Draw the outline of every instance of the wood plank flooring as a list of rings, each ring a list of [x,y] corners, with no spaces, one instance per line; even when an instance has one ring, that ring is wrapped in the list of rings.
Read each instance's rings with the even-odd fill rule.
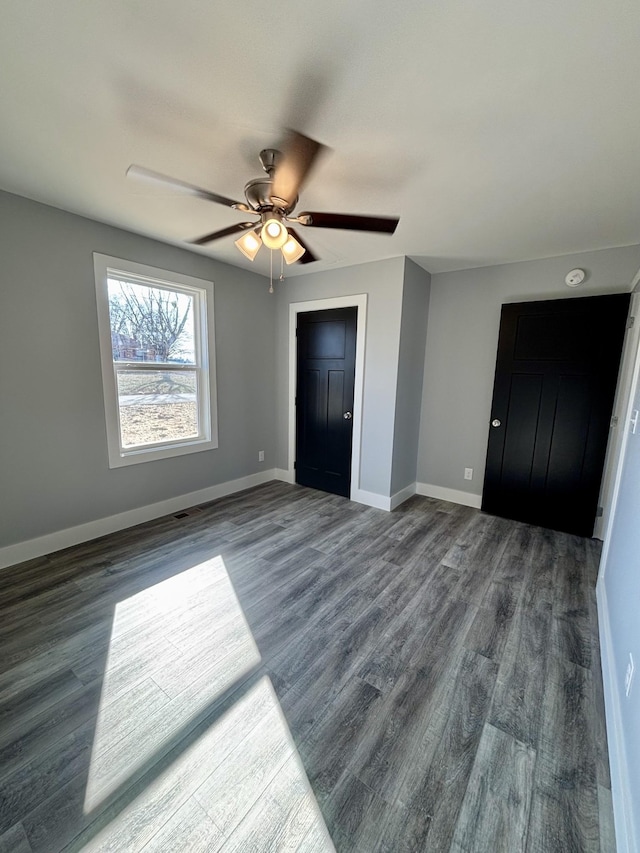
[[[468,508],[416,496],[389,514],[330,495],[280,483],[272,483],[6,570],[0,576],[0,853],[239,851],[347,851],[355,853],[590,853],[615,851],[594,590],[600,543],[489,516]]]

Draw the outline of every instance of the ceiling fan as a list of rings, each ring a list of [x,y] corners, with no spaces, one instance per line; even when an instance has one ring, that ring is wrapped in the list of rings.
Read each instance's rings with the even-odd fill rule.
[[[258,217],[252,221],[240,222],[190,241],[193,245],[204,245],[232,234],[243,232],[234,245],[252,262],[263,244],[271,250],[280,249],[287,264],[295,262],[307,263],[319,260],[289,223],[294,223],[298,226],[327,228],[393,234],[399,222],[398,218],[307,211],[292,215],[298,201],[298,194],[311,170],[325,146],[296,131],[289,131],[282,151],[270,148],[261,151],[259,157],[266,176],[247,181],[244,190],[246,204],[136,165],[130,165],[126,175],[171,187],[177,190]]]

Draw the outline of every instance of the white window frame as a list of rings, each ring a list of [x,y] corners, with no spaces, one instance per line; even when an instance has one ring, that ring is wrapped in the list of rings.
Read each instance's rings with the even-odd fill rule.
[[[115,468],[218,448],[217,401],[215,373],[214,286],[212,282],[93,252],[99,335],[109,466]],[[120,438],[119,407],[116,380],[117,370],[156,370],[164,366],[180,370],[180,365],[149,362],[114,362],[113,358],[108,293],[108,278],[116,278],[133,283],[185,293],[193,297],[194,315],[194,335],[199,412],[199,437],[122,448]],[[187,365],[184,369],[193,370],[193,365]]]

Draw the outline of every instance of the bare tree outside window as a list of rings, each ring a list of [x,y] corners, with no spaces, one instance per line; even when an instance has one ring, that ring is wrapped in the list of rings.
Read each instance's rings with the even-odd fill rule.
[[[109,305],[114,361],[129,361],[140,360],[145,361],[194,363],[192,297],[182,293],[111,279],[109,283]]]
[[[119,406],[120,445],[127,447],[185,439],[198,435],[197,377],[195,367],[193,296],[180,291],[109,278],[108,285],[111,339]],[[134,364],[144,364],[145,369],[135,370]]]

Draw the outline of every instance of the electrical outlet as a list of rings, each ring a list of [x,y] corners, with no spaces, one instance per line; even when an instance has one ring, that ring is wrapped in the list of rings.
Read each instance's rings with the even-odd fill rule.
[[[265,458],[265,455],[263,450],[260,450],[258,454],[258,460],[259,462],[263,462]]]
[[[629,653],[629,662],[627,666],[626,674],[625,679],[625,694],[628,698],[631,692],[634,673],[634,663],[633,658],[631,653]]]
[[[473,476],[473,469],[471,468],[465,468],[464,471],[464,479],[467,480],[472,480]]]

